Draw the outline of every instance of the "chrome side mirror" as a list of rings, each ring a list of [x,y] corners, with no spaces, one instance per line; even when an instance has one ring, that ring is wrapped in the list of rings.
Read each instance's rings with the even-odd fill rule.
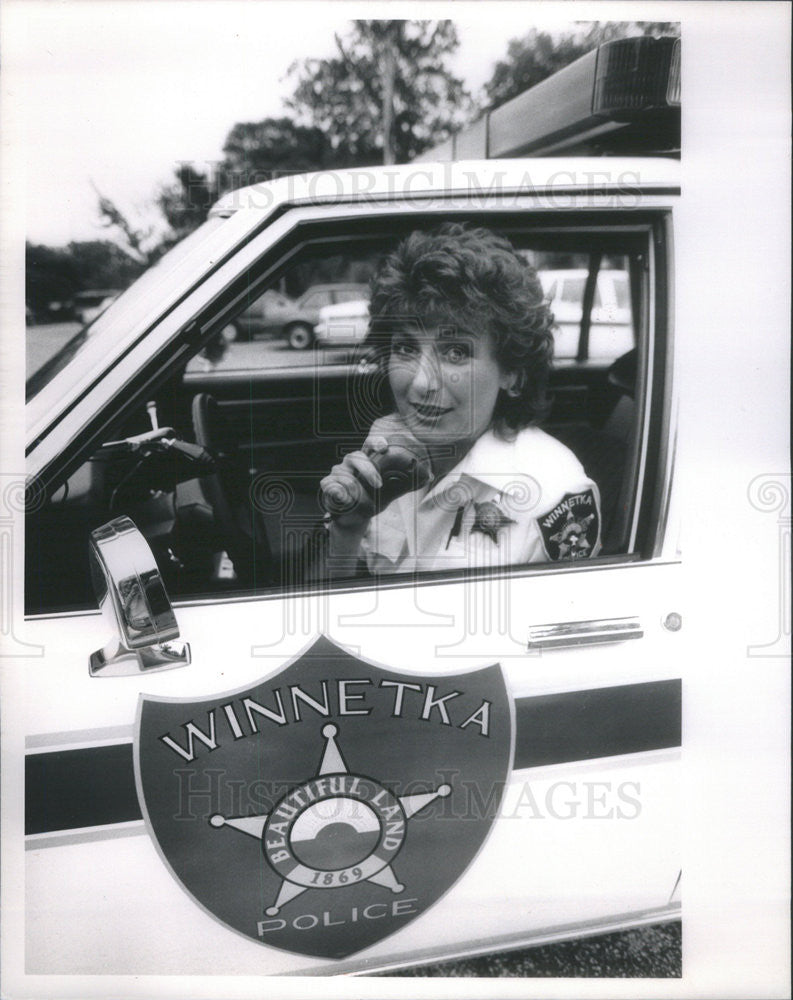
[[[156,562],[145,539],[129,517],[121,516],[91,532],[89,551],[92,580],[99,607],[115,635],[105,647],[90,654],[89,671],[92,676],[119,676],[172,668],[190,664],[190,649],[188,643],[172,641],[179,637],[179,629]]]

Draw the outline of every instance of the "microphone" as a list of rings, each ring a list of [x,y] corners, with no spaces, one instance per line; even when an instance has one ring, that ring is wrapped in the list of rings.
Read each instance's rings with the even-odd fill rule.
[[[374,420],[363,449],[380,473],[383,483],[379,489],[373,491],[367,486],[375,505],[375,514],[379,512],[400,496],[424,487],[432,479],[432,465],[427,449],[409,430],[397,413]],[[387,449],[382,451],[383,442],[377,439],[384,439]]]

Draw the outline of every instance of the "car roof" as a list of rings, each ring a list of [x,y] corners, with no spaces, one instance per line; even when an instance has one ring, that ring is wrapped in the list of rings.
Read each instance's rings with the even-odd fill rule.
[[[120,294],[120,289],[88,289],[74,293],[73,299],[94,298],[104,298]]]
[[[587,268],[567,268],[546,269],[538,268],[537,272],[540,277],[555,278],[586,278],[589,272]],[[622,268],[601,267],[598,271],[598,278],[602,275],[609,275],[607,276],[620,275],[627,276],[627,272]]]
[[[223,196],[210,210],[210,216],[228,217],[242,210],[258,212],[267,217],[286,205],[379,202],[406,197],[430,202],[442,192],[445,199],[456,194],[466,197],[514,193],[527,195],[587,188],[593,193],[622,191],[629,195],[638,191],[678,192],[680,187],[680,160],[660,157],[567,157],[505,160],[482,160],[410,164],[325,171],[288,176],[238,189]]]
[[[367,283],[345,282],[339,282],[335,283],[328,283],[316,284],[309,286],[303,294],[303,296],[316,291],[347,289],[356,289],[368,288]]]
[[[322,307],[320,313],[324,316],[343,316],[368,315],[370,303],[368,299],[362,298],[339,303],[330,304]]]

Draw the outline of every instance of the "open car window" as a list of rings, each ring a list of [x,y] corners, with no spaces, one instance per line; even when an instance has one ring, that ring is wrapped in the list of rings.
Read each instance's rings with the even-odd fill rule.
[[[118,422],[39,509],[28,517],[26,589],[28,613],[93,606],[86,543],[91,530],[123,513],[133,518],[152,548],[174,599],[215,598],[235,593],[291,593],[325,585],[330,577],[316,567],[316,547],[325,514],[320,485],[334,465],[363,445],[373,424],[394,410],[381,378],[364,356],[370,282],[380,261],[408,231],[443,221],[436,217],[380,220],[363,232],[348,221],[307,228],[299,246],[275,260],[268,254],[238,277],[246,291],[233,314],[215,297],[194,320],[203,332],[190,357],[162,377],[149,406]],[[434,563],[406,563],[405,573],[418,583],[495,572],[522,573],[651,555],[656,526],[650,506],[661,459],[653,449],[666,391],[663,380],[665,279],[656,251],[664,215],[647,212],[626,226],[616,214],[569,218],[511,215],[472,220],[504,234],[536,270],[554,317],[555,360],[550,374],[549,407],[539,430],[583,475],[562,482],[549,509],[550,523],[533,525],[535,549],[518,548],[497,563],[460,553],[460,535],[480,549],[494,545],[504,551],[510,522],[523,522],[508,506],[498,482],[486,499],[473,493],[455,507]],[[401,582],[405,575],[379,573],[378,564],[359,559],[341,583],[367,587]],[[491,481],[517,474],[538,477],[537,469],[511,469],[491,468]],[[54,563],[67,569],[70,580],[53,580],[46,568]],[[570,498],[588,495],[591,510]]]

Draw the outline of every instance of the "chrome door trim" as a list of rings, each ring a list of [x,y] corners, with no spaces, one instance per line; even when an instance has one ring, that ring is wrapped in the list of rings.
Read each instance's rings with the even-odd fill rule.
[[[544,650],[594,644],[617,642],[643,638],[644,631],[638,618],[634,617],[618,618],[545,624],[530,626],[527,648],[531,650]]]

